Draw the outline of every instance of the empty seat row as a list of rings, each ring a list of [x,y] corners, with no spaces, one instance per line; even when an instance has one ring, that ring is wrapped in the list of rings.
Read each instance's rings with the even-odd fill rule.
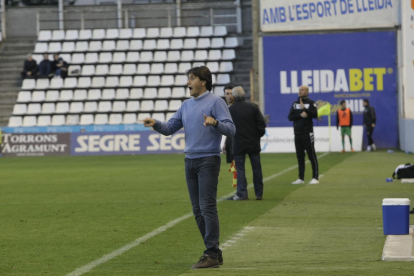
[[[69,77],[64,80],[60,78],[46,79],[25,79],[22,85],[22,90],[45,89],[76,88],[86,88],[93,87],[91,88],[108,87],[125,87],[164,86],[187,86],[187,75],[151,75],[147,77],[145,76],[127,76],[117,77],[113,76],[105,77],[78,77],[80,78]],[[222,85],[230,83],[230,74],[220,74],[216,75],[212,74],[212,78],[213,84]]]
[[[38,41],[51,41],[74,40],[94,40],[117,39],[144,38],[155,38],[162,37],[160,38],[181,37],[196,37],[227,36],[227,28],[224,26],[217,26],[215,27],[207,26],[200,27],[179,27],[171,28],[167,27],[161,28],[154,28],[114,29],[98,29],[90,30],[92,29],[80,30],[53,30],[55,31],[47,30],[43,30],[39,32]]]
[[[32,103],[27,105],[25,104],[14,104],[13,115],[38,114],[71,113],[91,113],[98,112],[102,113],[117,112],[126,112],[149,111],[176,111],[181,106],[182,102],[181,100],[159,100],[155,101],[149,100],[140,101],[118,101],[112,102],[108,101],[94,102],[60,102],[56,104],[54,103]]]
[[[160,98],[164,99],[169,98],[190,98],[189,91],[182,87],[176,87],[172,89],[167,87],[157,89],[155,88],[147,88],[143,89],[139,88],[127,89],[122,88],[117,90],[113,89],[92,89],[86,90],[87,89],[70,90],[64,90],[60,91],[56,90],[50,90],[45,93],[45,91],[20,91],[17,99],[17,103],[41,102],[76,101],[85,101],[108,100],[117,100],[140,99],[153,99]]]
[[[97,41],[85,42],[87,41],[69,42],[52,42],[48,43],[44,42],[38,42],[35,46],[34,53],[82,52],[119,51],[155,50],[181,49],[214,48],[234,48],[238,46],[238,40],[234,37],[229,37],[225,38],[214,38],[210,40],[209,38],[189,39],[175,39],[143,40],[122,40],[114,41],[116,40]]]
[[[164,64],[160,63],[156,63],[150,64],[146,63],[138,64],[138,67],[134,64],[118,64],[106,65],[108,64],[93,66],[95,65],[82,65],[84,66],[74,65],[70,66],[68,70],[69,76],[73,76],[80,75],[84,76],[105,75],[131,75],[168,74],[175,74],[179,73],[183,74],[193,66],[206,65],[212,73],[228,73],[233,71],[233,66],[232,62],[211,62],[203,63],[197,62],[192,65],[189,63],[168,63]]]
[[[89,53],[85,54],[81,53],[60,55],[60,57],[70,64],[81,64],[88,63],[86,64],[103,63],[105,64],[110,63],[124,63],[147,62],[166,62],[189,61],[228,60],[232,60],[236,58],[234,49],[228,49],[226,50],[198,50],[194,51],[190,50],[178,51],[159,51],[151,52],[147,51],[141,52],[117,52],[113,53],[109,52],[93,53]],[[40,54],[32,57],[39,62],[43,60],[43,58]]]

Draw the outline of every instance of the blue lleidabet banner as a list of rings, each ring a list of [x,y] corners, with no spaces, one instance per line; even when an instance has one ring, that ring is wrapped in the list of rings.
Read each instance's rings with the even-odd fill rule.
[[[309,35],[267,36],[263,38],[265,111],[270,117],[269,127],[291,127],[292,123],[287,118],[291,106],[298,96],[298,86],[307,85],[310,91],[309,97],[319,106],[329,102],[332,106],[331,112],[333,126],[336,126],[336,114],[341,100],[346,100],[354,115],[354,125],[362,125],[363,119],[363,111],[362,100],[367,98],[376,110],[377,118],[377,124],[374,134],[375,144],[380,147],[398,147],[396,65],[396,32],[382,32],[371,32]],[[321,122],[315,121],[315,126],[327,126],[327,121],[325,116]]]
[[[368,28],[377,27],[392,27],[399,24],[399,19],[398,15],[400,2],[399,0],[261,0],[260,5],[260,10],[261,30],[264,32],[289,31],[309,30],[336,29]],[[410,0],[401,0],[408,2]]]

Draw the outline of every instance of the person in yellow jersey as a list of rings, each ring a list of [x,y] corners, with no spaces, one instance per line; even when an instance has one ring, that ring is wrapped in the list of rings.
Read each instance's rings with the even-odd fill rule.
[[[345,136],[346,134],[349,138],[350,146],[351,147],[351,151],[354,152],[352,141],[351,130],[353,122],[353,116],[351,111],[350,108],[347,108],[345,100],[341,100],[341,107],[342,108],[337,111],[337,118],[336,122],[337,128],[341,127],[342,147],[342,152],[345,152]]]

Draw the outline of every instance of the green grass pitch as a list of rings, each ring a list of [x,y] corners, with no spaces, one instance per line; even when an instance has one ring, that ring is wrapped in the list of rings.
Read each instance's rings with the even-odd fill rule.
[[[385,239],[382,233],[382,199],[386,197],[406,197],[414,199],[414,185],[384,182],[397,165],[414,161],[414,156],[401,153],[388,154],[384,152],[363,153],[331,153],[320,159],[321,185],[291,185],[290,182],[297,179],[297,169],[293,169],[265,182],[264,201],[251,200],[242,202],[224,201],[218,203],[222,244],[244,229],[250,229],[224,250],[224,265],[217,269],[191,271],[191,266],[203,252],[203,244],[192,216],[126,252],[94,268],[83,275],[109,276],[120,275],[352,275],[413,275],[413,263],[384,262],[380,260]],[[0,158],[0,275],[66,275],[79,268],[190,212],[191,208],[185,182],[183,155],[154,155],[146,156],[62,157],[18,158]],[[263,177],[269,177],[297,164],[295,154],[262,154]],[[228,165],[222,162],[218,196],[227,195],[233,191]],[[251,184],[252,173],[247,162],[247,181]],[[307,164],[306,180],[310,180],[310,164]],[[254,198],[251,188],[249,197]]]

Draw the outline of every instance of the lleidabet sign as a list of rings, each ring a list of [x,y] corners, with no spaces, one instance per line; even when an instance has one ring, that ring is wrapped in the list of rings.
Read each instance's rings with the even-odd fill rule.
[[[261,31],[266,32],[289,31],[335,29],[346,29],[384,27],[392,27],[399,24],[399,19],[398,15],[400,2],[399,0],[261,0],[260,5],[260,9]],[[409,2],[409,0],[401,0],[404,1]]]

